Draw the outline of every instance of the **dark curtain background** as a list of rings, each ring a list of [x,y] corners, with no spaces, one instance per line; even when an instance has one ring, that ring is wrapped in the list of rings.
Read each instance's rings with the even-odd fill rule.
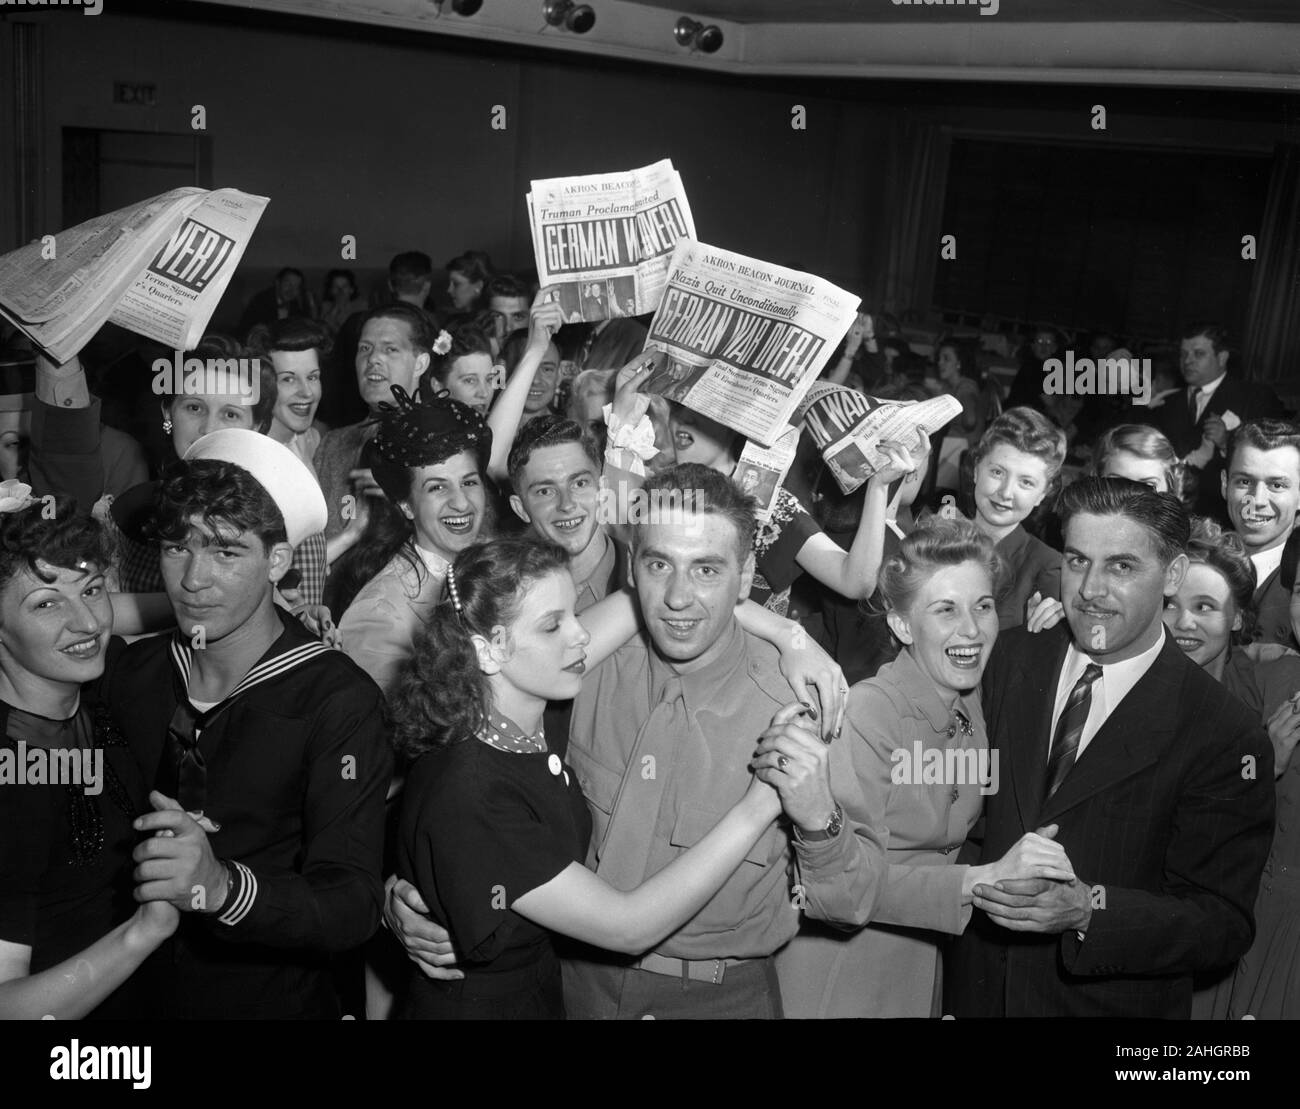
[[[941,225],[947,181],[951,136],[949,128],[894,117],[886,128],[881,161],[885,176],[886,249],[874,288],[881,291],[883,309],[902,316],[911,308],[923,314],[929,310],[940,249]]]
[[[1245,374],[1256,380],[1273,383],[1300,375],[1300,145],[1289,143],[1276,146],[1264,215],[1257,237],[1257,261],[1242,349]]]

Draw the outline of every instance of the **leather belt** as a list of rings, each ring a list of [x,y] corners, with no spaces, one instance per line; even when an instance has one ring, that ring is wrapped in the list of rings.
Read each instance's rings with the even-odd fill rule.
[[[632,964],[634,968],[661,975],[719,984],[724,980],[726,968],[758,961],[754,959],[740,958],[729,958],[698,960],[684,960],[651,953]]]

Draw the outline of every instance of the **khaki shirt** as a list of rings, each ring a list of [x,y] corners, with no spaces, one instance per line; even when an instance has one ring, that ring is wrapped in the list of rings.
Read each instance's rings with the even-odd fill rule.
[[[632,889],[698,842],[744,794],[752,778],[748,767],[758,740],[779,707],[797,699],[779,669],[776,649],[748,634],[734,620],[725,632],[728,648],[707,667],[680,675],[655,653],[644,631],[591,672],[574,704],[568,754],[593,814],[593,833],[587,865],[620,889]],[[885,883],[886,864],[879,818],[863,820],[867,807],[845,743],[831,746],[832,791],[847,813],[843,830],[834,840],[794,844],[783,820],[769,828],[702,911],[656,949],[660,954],[685,959],[742,958],[769,956],[796,935],[800,904],[811,917],[857,927],[869,921]],[[681,699],[669,732],[665,727],[664,706]],[[626,844],[648,842],[648,853]]]

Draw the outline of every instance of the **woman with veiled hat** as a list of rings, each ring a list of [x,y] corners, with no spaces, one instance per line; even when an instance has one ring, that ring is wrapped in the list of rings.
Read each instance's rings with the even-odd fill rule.
[[[435,394],[426,374],[414,399],[399,386],[393,388],[396,405],[385,405],[378,432],[368,447],[370,469],[393,507],[379,532],[379,541],[356,551],[344,571],[363,585],[343,611],[339,629],[343,649],[387,694],[401,662],[411,654],[415,635],[442,594],[448,563],[479,539],[489,519],[486,469],[491,450],[492,433],[480,413],[444,393]]]

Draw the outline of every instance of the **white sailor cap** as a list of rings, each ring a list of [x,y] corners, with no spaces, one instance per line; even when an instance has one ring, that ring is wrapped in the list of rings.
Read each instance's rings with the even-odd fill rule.
[[[327,506],[318,482],[306,465],[288,448],[266,435],[248,429],[228,428],[209,433],[196,440],[186,452],[185,461],[210,460],[229,462],[246,470],[258,481],[272,498],[284,518],[289,544],[296,547],[306,538],[324,530],[327,522]]]

